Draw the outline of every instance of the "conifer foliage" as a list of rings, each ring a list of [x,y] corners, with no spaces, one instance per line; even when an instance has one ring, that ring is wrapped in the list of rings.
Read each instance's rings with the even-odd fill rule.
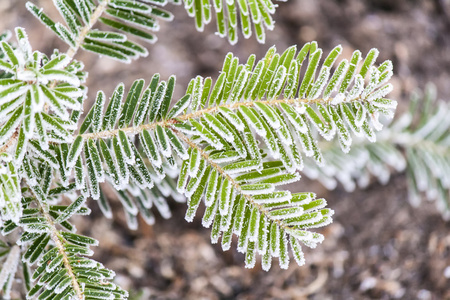
[[[159,30],[159,20],[171,21],[174,16],[169,12],[161,8],[169,0],[149,0],[141,1],[119,0],[102,0],[98,1],[90,0],[52,0],[63,19],[65,24],[52,20],[43,10],[31,2],[26,3],[28,10],[50,29],[63,41],[72,48],[67,54],[73,53],[80,47],[86,50],[124,62],[129,62],[133,59],[148,55],[147,49],[138,43],[129,40],[127,36],[136,37],[148,43],[154,43],[157,39],[153,32]],[[107,30],[91,29],[98,20],[106,26]],[[179,0],[170,0],[170,1],[178,4]]]
[[[211,228],[211,243],[220,243],[225,252],[232,246],[233,234],[237,237],[237,250],[245,254],[245,267],[254,267],[259,253],[263,269],[268,271],[275,256],[281,268],[288,268],[291,254],[299,265],[305,264],[302,245],[315,248],[325,237],[314,230],[332,222],[333,211],[325,200],[308,191],[293,194],[283,186],[300,180],[300,172],[306,172],[308,158],[318,166],[325,164],[320,142],[336,140],[345,154],[350,151],[354,135],[375,142],[375,131],[381,130],[380,115],[392,117],[397,102],[386,98],[391,89],[392,63],[388,61],[376,65],[378,51],[374,48],[364,56],[356,50],[349,59],[339,59],[343,47],[337,46],[325,56],[315,41],[298,49],[295,45],[279,53],[273,46],[260,61],[253,54],[243,63],[231,53],[227,55],[217,78],[194,77],[190,82],[183,97],[174,100],[175,75],[163,81],[157,73],[146,83],[144,79],[135,80],[129,89],[120,82],[110,97],[100,90],[91,108],[82,115],[81,109],[86,97],[83,64],[73,59],[74,54],[81,48],[124,61],[147,54],[147,49],[127,38],[132,35],[154,42],[153,35],[134,26],[157,29],[155,18],[171,18],[171,14],[157,7],[166,3],[154,0],[139,1],[115,0],[95,2],[91,0],[54,0],[66,24],[54,22],[32,2],[27,4],[28,9],[71,47],[65,54],[56,51],[49,57],[32,49],[22,27],[15,30],[17,43],[8,41],[9,34],[1,35],[0,64],[1,75],[0,84],[0,190],[1,234],[14,240],[13,246],[1,242],[0,247],[5,248],[0,280],[4,295],[8,297],[17,269],[21,271],[28,299],[126,299],[128,293],[113,283],[114,272],[89,257],[93,254],[90,247],[99,244],[95,239],[78,234],[71,220],[73,215],[89,215],[88,198],[95,200],[106,217],[112,218],[114,213],[104,190],[114,190],[122,206],[130,228],[135,230],[139,214],[148,224],[153,224],[155,211],[165,218],[172,216],[166,198],[187,203],[186,220],[192,222],[200,205],[204,205],[201,224]],[[275,7],[270,0],[238,1],[244,31],[250,15],[258,34],[261,22],[270,23],[268,17]],[[189,12],[194,11],[199,29],[207,19],[209,1],[184,1]],[[236,9],[234,1],[226,1],[229,15],[228,32],[232,43]],[[224,7],[222,1],[214,1],[218,23],[223,22]],[[108,32],[91,29],[97,19],[109,27]]]
[[[229,0],[225,1],[221,0],[184,0],[185,7],[189,16],[194,17],[197,30],[203,31],[205,25],[211,22],[214,14],[216,19],[217,34],[222,37],[227,36],[230,43],[235,44],[238,40],[238,36],[239,28],[245,38],[249,38],[254,30],[258,42],[264,43],[265,39],[265,29],[271,30],[275,27],[271,14],[275,13],[277,5],[271,0]],[[275,0],[278,2],[287,0]]]
[[[351,192],[358,186],[364,188],[370,183],[371,174],[384,185],[388,182],[392,173],[406,171],[409,202],[414,206],[418,206],[421,202],[421,193],[425,194],[426,198],[431,201],[436,201],[436,206],[447,221],[450,217],[450,122],[447,117],[450,112],[448,103],[437,99],[435,87],[430,83],[423,94],[419,91],[415,92],[411,97],[409,109],[390,123],[386,123],[386,128],[380,133],[375,143],[368,143],[361,139],[356,141],[348,155],[343,155],[337,144],[332,144],[323,153],[327,164],[322,168],[318,168],[312,160],[306,161],[305,175],[313,179],[317,179],[330,189],[336,188],[338,180],[347,191]]]

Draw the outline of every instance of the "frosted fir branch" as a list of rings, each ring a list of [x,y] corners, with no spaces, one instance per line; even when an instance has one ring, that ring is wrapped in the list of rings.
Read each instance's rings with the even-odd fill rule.
[[[81,288],[74,273],[64,246],[61,240],[62,238],[59,234],[51,218],[48,214],[45,214],[45,219],[46,217],[48,223],[50,226],[50,234],[51,238],[55,244],[58,249],[58,251],[63,257],[63,263],[68,273],[68,275],[71,279],[71,282],[77,296],[79,300],[85,299],[84,298],[83,293]]]
[[[99,1],[99,5],[95,9],[90,16],[86,15],[88,8],[83,6],[83,12],[85,12],[82,17],[86,17],[89,19],[84,19],[86,25],[79,30],[76,30],[78,34],[77,36],[72,36],[73,32],[67,32],[66,37],[70,36],[71,44],[70,48],[67,50],[66,55],[71,59],[73,58],[85,40],[89,32],[99,19],[106,9],[111,0],[102,0],[104,1]],[[64,33],[67,29],[60,23],[55,23],[50,19],[46,16],[42,18],[42,9],[37,8],[33,3],[27,2],[26,6],[29,11],[35,16],[41,20],[47,27],[56,26],[56,32],[59,32],[60,37],[64,36]],[[72,19],[77,18],[70,9],[65,9],[61,10],[62,5],[58,1],[54,1],[57,7],[60,12],[64,17],[69,19],[74,23],[72,27],[77,25],[74,24],[77,23]],[[78,0],[76,3],[79,4]],[[63,28],[63,32],[61,30]]]
[[[116,187],[129,180],[131,175],[143,186],[153,187],[152,170],[159,174],[166,172],[161,168],[164,161],[168,167],[176,169],[180,157],[183,162],[189,157],[183,144],[179,141],[174,132],[181,132],[189,137],[196,137],[195,142],[216,150],[231,149],[214,158],[218,162],[234,162],[246,158],[248,152],[254,161],[241,162],[250,170],[261,161],[260,146],[248,140],[260,135],[272,158],[281,160],[284,168],[290,172],[303,169],[301,147],[306,156],[313,156],[318,166],[324,162],[315,137],[315,128],[327,141],[337,136],[343,152],[348,152],[352,141],[350,129],[356,136],[366,136],[371,142],[376,139],[370,123],[370,117],[375,128],[379,113],[388,114],[397,105],[394,100],[372,97],[374,92],[379,97],[385,97],[391,86],[384,83],[390,75],[391,63],[385,63],[377,68],[371,67],[377,55],[377,50],[371,50],[362,64],[360,72],[356,75],[356,67],[361,61],[361,52],[355,51],[352,58],[354,69],[339,68],[332,74],[328,71],[343,49],[339,46],[335,47],[326,58],[322,68],[320,61],[322,52],[314,41],[305,45],[298,53],[295,46],[288,48],[281,56],[273,46],[255,66],[255,55],[250,56],[246,64],[239,65],[238,59],[231,54],[226,56],[221,74],[215,83],[209,78],[204,79],[200,76],[192,79],[186,90],[186,94],[170,109],[176,77],[171,76],[168,81],[160,81],[159,73],[153,76],[147,88],[143,79],[136,80],[130,88],[125,100],[125,88],[122,83],[117,86],[106,109],[105,94],[99,91],[93,107],[86,116],[66,158],[67,164],[62,173],[70,175],[76,162],[87,167],[87,172],[76,172],[76,180],[81,184],[85,177],[89,179],[89,190],[95,199],[99,198],[99,183],[104,180],[101,164],[106,163]],[[365,87],[363,82],[351,86],[353,78],[363,78],[370,68],[373,74],[369,86]],[[310,58],[305,75],[300,77],[299,69],[307,56],[310,51]],[[139,152],[129,137],[138,135],[144,152]],[[149,167],[141,163],[147,156],[151,163]],[[318,77],[314,76],[316,69],[321,71]],[[338,95],[330,95],[338,87]],[[106,144],[104,140],[112,139],[112,143]],[[320,96],[325,88],[326,97]],[[253,76],[246,76],[253,69]],[[85,141],[89,143],[89,147],[83,146]],[[260,185],[260,194],[265,189]],[[285,65],[290,66],[287,74]],[[379,91],[377,84],[382,86]]]
[[[65,22],[62,24],[44,13],[42,9],[30,2],[26,3],[28,10],[48,28],[54,32],[62,41],[69,45],[68,56],[73,57],[79,48],[103,56],[126,63],[130,63],[134,59],[148,56],[147,48],[133,41],[129,40],[127,36],[134,36],[152,44],[156,42],[158,38],[152,33],[159,30],[159,20],[171,21],[174,17],[171,13],[158,7],[166,5],[168,1],[148,1],[144,3],[136,1],[91,1],[83,0],[77,1],[53,0],[54,4]],[[105,31],[93,29],[94,24],[99,21],[111,29]]]
[[[185,96],[177,102],[167,116],[167,109],[170,105],[174,82],[174,78],[170,78],[171,89],[167,89],[167,83],[163,81],[158,84],[159,74],[154,75],[139,104],[138,95],[142,93],[144,80],[137,80],[131,88],[122,111],[117,105],[123,97],[123,85],[116,88],[114,99],[120,94],[120,100],[114,100],[114,111],[108,107],[108,114],[113,115],[121,114],[118,129],[114,129],[116,120],[112,123],[108,115],[104,120],[109,130],[86,133],[88,123],[81,133],[84,139],[112,138],[120,132],[131,135],[147,130],[190,122],[194,131],[203,132],[201,136],[209,142],[214,135],[209,134],[209,128],[216,129],[225,140],[233,138],[215,118],[219,113],[241,131],[243,121],[249,124],[254,131],[264,139],[271,152],[276,159],[278,145],[271,145],[270,137],[266,136],[267,126],[277,131],[281,142],[290,147],[292,136],[298,135],[291,128],[290,124],[299,131],[307,156],[314,155],[320,165],[322,158],[308,127],[312,124],[325,139],[330,140],[337,135],[344,152],[348,152],[352,141],[349,129],[357,135],[364,135],[371,141],[375,140],[373,129],[380,130],[379,115],[392,115],[397,103],[393,100],[383,98],[391,91],[392,85],[386,82],[392,74],[392,64],[388,61],[377,67],[373,66],[378,54],[376,49],[370,50],[363,62],[360,51],[355,51],[349,64],[345,61],[331,74],[330,69],[342,51],[342,47],[338,46],[333,49],[321,64],[322,51],[315,42],[305,44],[299,52],[295,46],[287,48],[282,54],[276,53],[275,47],[270,48],[265,57],[255,65],[255,56],[251,54],[246,64],[239,64],[239,59],[230,53],[226,56],[221,73],[215,83],[209,78],[204,79],[200,76],[192,79],[187,88]],[[309,60],[305,75],[300,77],[300,69],[309,53]],[[128,127],[134,115],[128,109],[129,105],[138,110],[132,127]],[[365,88],[363,78],[370,74],[370,82]],[[242,113],[244,120],[237,120],[234,112]],[[102,114],[100,109],[94,119],[102,118]],[[143,125],[145,116],[149,116],[149,123]],[[338,88],[339,92],[335,95],[330,95]],[[356,68],[361,65],[361,69],[358,74]],[[196,121],[206,122],[205,126]],[[163,114],[160,108],[165,106]],[[316,78],[316,70],[319,74]]]
[[[229,175],[219,164],[210,159],[209,155],[201,148],[184,134],[178,131],[175,131],[178,137],[179,137],[187,144],[193,149],[197,150],[201,157],[203,157],[207,163],[213,167],[219,174],[228,180],[236,191],[240,192],[244,196],[246,200],[259,210],[259,211],[270,219],[272,218],[269,215],[268,210],[259,204],[254,201],[251,195],[242,193],[242,189],[240,184],[234,180],[234,178]],[[276,223],[281,227],[285,229],[292,229],[288,226],[276,219],[271,220]],[[196,173],[195,169],[192,173]]]
[[[35,201],[38,205],[41,212],[45,218],[47,227],[49,231],[50,237],[54,243],[57,248],[59,253],[63,256],[63,264],[66,270],[68,275],[71,279],[71,283],[74,290],[79,300],[83,300],[84,298],[82,289],[73,271],[71,264],[70,264],[68,255],[62,241],[64,241],[64,239],[59,233],[54,222],[48,212],[48,207],[42,205],[42,201]],[[35,198],[37,199],[40,197],[33,190]]]
[[[74,135],[73,138],[80,136],[84,139],[108,139],[118,135],[119,130],[124,132],[128,135],[135,135],[140,133],[144,130],[150,130],[154,129],[158,126],[167,127],[193,119],[200,118],[208,114],[220,112],[223,109],[228,109],[234,111],[239,109],[239,107],[255,107],[259,103],[265,104],[271,106],[276,106],[280,104],[298,105],[311,104],[335,105],[332,98],[325,99],[320,98],[318,99],[282,99],[270,100],[250,101],[240,102],[229,104],[224,104],[217,106],[207,108],[193,112],[180,115],[174,118],[162,121],[136,126],[110,130],[101,131],[92,133],[86,133],[79,135]],[[340,101],[345,103],[362,102],[364,101],[360,98],[356,98],[351,101]]]
[[[104,0],[102,1],[101,1],[92,14],[89,20],[88,24],[81,29],[79,34],[76,38],[76,41],[74,46],[70,47],[66,53],[68,57],[73,58],[81,46],[84,41],[86,37],[86,36],[100,17],[103,14],[111,0]]]
[[[321,169],[317,168],[312,162],[306,161],[305,175],[312,179],[319,180],[327,189],[334,189],[339,181],[348,192],[353,191],[357,186],[364,188],[369,185],[372,175],[381,183],[385,184],[389,181],[391,174],[405,171],[410,204],[415,207],[419,206],[422,197],[436,201],[436,205],[441,212],[444,219],[450,219],[450,203],[448,202],[450,190],[450,161],[449,134],[450,122],[448,118],[449,107],[447,102],[437,101],[433,86],[428,86],[424,97],[420,97],[414,93],[411,98],[409,110],[393,120],[377,137],[377,141],[371,144],[359,139],[355,141],[354,146],[347,157],[342,155],[336,144],[330,143],[320,145],[328,163]]]
[[[322,242],[324,238],[321,234],[307,231],[310,229],[325,226],[332,222],[333,210],[326,208],[327,202],[323,199],[315,199],[315,195],[311,193],[302,193],[292,194],[288,191],[276,191],[274,181],[282,185],[290,182],[300,180],[300,175],[281,172],[263,179],[259,178],[259,171],[278,171],[268,165],[264,168],[262,163],[255,160],[240,161],[222,166],[217,163],[214,158],[194,141],[182,133],[175,130],[176,135],[189,146],[191,153],[190,159],[183,162],[177,187],[188,199],[188,208],[185,219],[192,222],[204,193],[206,209],[202,223],[206,227],[210,227],[214,221],[211,236],[212,243],[217,243],[222,234],[222,249],[226,252],[231,246],[232,241],[231,237],[234,233],[239,237],[237,248],[239,252],[246,253],[245,264],[248,269],[254,267],[256,261],[255,256],[257,252],[262,255],[262,268],[267,271],[270,267],[272,258],[279,257],[280,268],[286,269],[289,265],[288,246],[288,237],[290,237],[291,249],[295,257],[303,257],[303,252],[297,242],[301,242],[308,247],[315,248],[317,244]],[[198,167],[189,166],[190,180],[187,179],[186,165],[199,160],[191,159],[196,156],[201,158]],[[256,182],[252,182],[249,177],[256,177]],[[304,260],[296,259],[300,266]]]
[[[85,93],[81,85],[84,81],[86,73],[82,71],[83,64],[73,60],[65,54],[61,54],[56,51],[49,57],[38,51],[32,51],[24,28],[17,27],[15,31],[18,42],[18,48],[13,48],[7,43],[3,41],[0,45],[5,55],[0,61],[2,65],[12,65],[8,72],[11,78],[0,79],[0,103],[2,107],[0,115],[3,120],[0,130],[0,142],[1,146],[0,153],[6,152],[10,147],[21,144],[19,148],[16,147],[15,162],[20,163],[26,151],[28,140],[35,138],[39,138],[42,149],[48,148],[47,141],[47,132],[53,132],[63,140],[69,141],[71,137],[70,133],[76,126],[76,120],[71,118],[68,109],[73,112],[81,110],[82,106],[79,99],[84,97]],[[47,114],[51,108],[52,114]]]

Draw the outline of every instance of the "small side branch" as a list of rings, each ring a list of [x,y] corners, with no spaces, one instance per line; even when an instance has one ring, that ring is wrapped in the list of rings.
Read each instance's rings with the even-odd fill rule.
[[[82,29],[76,40],[76,44],[75,46],[70,48],[66,53],[71,59],[74,57],[84,40],[87,34],[105,10],[110,1],[111,0],[104,0],[103,2],[102,0],[93,13],[88,24],[84,27]]]
[[[62,242],[62,238],[57,229],[51,217],[41,204],[40,201],[35,201],[38,205],[41,212],[44,216],[50,229],[50,237],[53,241],[57,247],[58,251],[63,257],[63,264],[67,271],[68,275],[71,279],[72,285],[76,294],[77,298],[80,300],[84,299],[83,293],[74,273],[69,261],[66,251]]]
[[[276,223],[280,227],[284,229],[294,229],[289,226],[283,223],[279,220],[271,218],[266,208],[259,204],[254,201],[250,195],[245,194],[241,192],[241,188],[240,184],[224,171],[222,167],[210,159],[209,155],[201,148],[196,144],[190,140],[187,136],[180,132],[175,130],[173,130],[177,136],[181,139],[192,148],[197,150],[206,162],[214,168],[219,174],[227,179],[230,183],[250,204],[258,209],[260,213],[264,215],[272,222]]]
[[[48,214],[44,213],[44,215],[47,221],[50,226],[50,236],[53,241],[58,249],[59,253],[63,256],[63,262],[64,266],[66,269],[70,278],[71,278],[72,285],[76,294],[78,299],[80,300],[84,299],[82,291],[74,273],[70,264],[69,260],[62,242],[61,241],[61,237],[58,232],[56,228],[54,223],[51,218]]]

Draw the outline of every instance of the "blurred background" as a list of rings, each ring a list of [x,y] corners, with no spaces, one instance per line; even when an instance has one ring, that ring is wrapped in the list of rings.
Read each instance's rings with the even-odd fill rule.
[[[412,208],[407,201],[405,174],[397,174],[384,186],[374,180],[367,189],[348,193],[339,185],[334,191],[328,191],[319,184],[304,178],[293,189],[300,191],[315,191],[319,197],[324,197],[335,211],[334,223],[321,231],[327,238],[317,249],[305,249],[306,265],[300,268],[293,263],[288,270],[281,270],[275,262],[269,272],[262,271],[258,264],[253,270],[244,269],[243,256],[232,247],[227,253],[222,251],[220,245],[210,245],[210,230],[202,227],[200,217],[190,224],[184,221],[185,205],[171,203],[173,217],[167,221],[159,218],[152,228],[143,222],[137,231],[128,231],[125,220],[119,211],[114,221],[104,219],[96,205],[92,202],[93,216],[78,220],[79,232],[89,234],[101,242],[95,252],[96,259],[117,272],[117,283],[135,292],[136,299],[431,299],[450,299],[450,222],[445,222],[433,204],[424,200],[420,208]],[[213,21],[201,34],[194,29],[194,20],[188,17],[183,7],[171,5],[165,7],[175,14],[174,22],[162,23],[157,43],[149,47],[149,56],[127,65],[80,51],[75,58],[83,61],[89,74],[88,83],[90,100],[100,88],[109,95],[120,81],[129,86],[137,77],[149,80],[154,73],[160,73],[164,79],[173,74],[177,76],[176,96],[182,95],[190,79],[197,75],[216,77],[227,52],[231,51],[244,62],[252,52],[259,58],[274,44],[280,52],[291,45],[301,46],[306,42],[316,39],[325,53],[340,43],[344,48],[343,57],[349,57],[356,48],[365,53],[374,46],[380,50],[379,62],[389,59],[393,61],[395,75],[392,81],[396,89],[389,96],[399,101],[399,113],[405,109],[411,92],[417,88],[424,88],[427,82],[434,82],[439,98],[450,101],[450,0],[292,0],[280,3],[275,16],[275,30],[267,32],[266,44],[260,45],[253,37],[246,41],[241,35],[235,47],[214,34],[216,28]],[[33,48],[49,54],[58,46],[63,52],[67,48],[25,10],[25,0],[0,0],[0,31],[20,26],[27,29]],[[33,1],[53,12],[51,1]]]

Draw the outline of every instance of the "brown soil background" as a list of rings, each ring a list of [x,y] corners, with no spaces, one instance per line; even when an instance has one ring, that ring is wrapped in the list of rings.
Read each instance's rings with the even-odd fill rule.
[[[281,270],[275,262],[271,270],[266,273],[258,266],[252,270],[245,269],[242,255],[233,250],[224,253],[219,246],[209,243],[209,230],[201,226],[200,218],[189,224],[184,221],[184,205],[171,203],[174,216],[169,220],[158,219],[153,228],[142,223],[137,232],[129,232],[119,211],[115,221],[105,220],[92,202],[93,213],[91,217],[77,220],[79,231],[91,235],[101,241],[94,257],[117,272],[117,282],[126,288],[140,292],[140,299],[446,299],[450,299],[450,278],[444,276],[444,271],[450,264],[450,223],[443,221],[433,204],[425,201],[419,209],[414,209],[407,203],[405,174],[397,174],[384,186],[374,181],[368,189],[348,194],[340,187],[330,193],[316,183],[303,179],[293,189],[313,191],[327,200],[336,213],[334,223],[323,230],[326,240],[316,249],[305,249],[307,264],[299,268],[293,262],[288,270]],[[394,92],[390,95],[401,103],[400,112],[404,107],[412,90],[424,87],[428,81],[437,85],[439,98],[450,100],[450,0],[291,0],[286,3],[280,2],[275,18],[276,26],[273,32],[268,32],[265,46],[258,44],[254,39],[244,40],[241,35],[238,45],[233,46],[214,35],[215,25],[210,23],[202,34],[195,31],[194,23],[181,6],[168,6],[175,15],[174,22],[162,24],[158,43],[149,47],[149,56],[129,65],[125,65],[86,53],[78,53],[77,58],[83,61],[90,74],[88,81],[90,99],[101,88],[109,95],[117,84],[122,81],[129,85],[135,78],[149,78],[155,73],[161,73],[163,79],[172,74],[177,75],[177,95],[181,95],[190,79],[196,75],[216,77],[226,52],[231,51],[244,60],[251,52],[261,57],[270,46],[275,44],[280,52],[292,44],[302,45],[309,40],[317,40],[326,53],[338,44],[343,44],[346,56],[356,48],[365,53],[373,46],[380,50],[379,62],[390,58],[395,65]],[[0,0],[0,31],[20,26],[27,28],[33,47],[49,54],[54,47],[66,48],[47,30],[29,15],[24,8],[25,0]],[[51,7],[51,1],[34,1],[46,7]]]

